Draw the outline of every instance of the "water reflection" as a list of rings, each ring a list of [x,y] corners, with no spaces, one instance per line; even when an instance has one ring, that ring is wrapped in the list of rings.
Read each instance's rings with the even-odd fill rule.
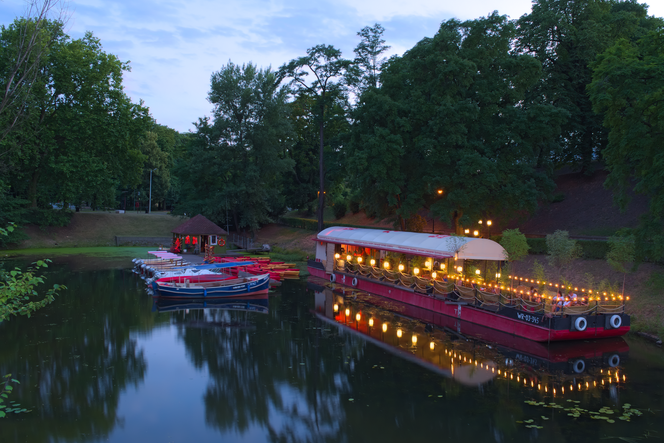
[[[602,339],[593,341],[545,343],[534,342],[426,310],[335,285],[323,286],[309,283],[315,291],[315,311],[318,318],[361,336],[366,340],[394,354],[463,385],[480,387],[496,379],[515,382],[531,395],[537,397],[551,395],[559,397],[569,393],[603,389],[616,390],[628,380],[619,365],[627,359],[629,347],[622,338]]]
[[[343,362],[333,357],[338,351],[338,347],[318,346],[319,335],[311,333],[309,308],[298,303],[282,303],[277,299],[272,299],[272,304],[281,307],[276,312],[270,311],[267,316],[261,316],[255,300],[250,303],[232,302],[223,309],[215,309],[215,305],[180,311],[172,317],[173,323],[191,361],[197,368],[206,369],[210,379],[203,395],[206,423],[224,434],[233,433],[247,436],[263,428],[271,440],[307,441],[310,435],[326,436],[330,439],[338,433],[343,422],[339,394],[345,390],[346,375],[343,371]],[[354,340],[349,340],[348,350],[352,348]]]
[[[46,276],[57,272],[59,282],[65,282],[69,289],[59,300],[31,318],[15,318],[0,325],[0,333],[4,338],[0,343],[0,374],[11,373],[23,383],[15,386],[13,397],[33,412],[5,419],[0,428],[0,441],[18,441],[41,442],[85,437],[90,439],[107,437],[125,418],[117,411],[120,394],[129,386],[137,387],[145,377],[147,366],[144,351],[138,347],[132,331],[147,332],[155,326],[155,317],[140,306],[146,297],[138,297],[134,276],[129,271],[113,270],[90,272],[83,279],[81,274],[68,272],[62,267],[54,266]]]

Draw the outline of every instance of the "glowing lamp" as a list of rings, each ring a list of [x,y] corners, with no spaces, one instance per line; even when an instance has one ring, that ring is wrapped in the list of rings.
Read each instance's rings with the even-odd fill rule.
[[[482,272],[478,269],[475,270],[476,275],[480,275],[481,273]]]
[[[405,268],[403,264],[399,264],[398,266],[398,270],[401,271],[405,270],[403,269]]]
[[[429,268],[431,267],[431,263],[430,261],[426,261],[425,263],[425,267]]]
[[[438,189],[437,192],[440,196],[443,192],[443,190],[442,189]]]
[[[489,226],[493,225],[492,224],[492,221],[491,220],[487,220],[486,224]]]
[[[470,233],[470,229],[465,229],[464,232],[465,234],[469,234]]]
[[[628,296],[627,295],[626,300],[630,300],[630,297]]]
[[[356,321],[358,321],[358,323],[361,319],[361,314],[359,313],[357,314],[356,315]]]
[[[375,259],[371,259],[370,262],[371,266],[375,266],[376,262]]]
[[[400,338],[402,337],[402,331],[401,329],[397,329],[397,337]]]
[[[457,272],[461,273],[463,270],[464,269],[460,266],[458,267],[457,268]]]
[[[474,236],[478,236],[479,235],[479,231],[477,230],[476,229],[473,233]]]
[[[362,257],[358,257],[357,260],[358,263],[362,263],[363,259]]]
[[[435,346],[434,342],[430,342],[430,345],[429,346],[431,350],[434,350]]]
[[[340,255],[341,254],[337,253],[334,255],[336,259],[339,259],[340,257]]]
[[[417,340],[418,340],[416,335],[413,335],[411,340],[412,340],[413,345],[416,345],[417,344]]]
[[[373,327],[374,323],[374,322],[373,318],[370,318],[369,321],[369,326],[372,327]]]
[[[338,312],[339,308],[339,305],[338,304],[334,304],[333,308],[334,310],[334,312]]]
[[[416,275],[418,275],[420,271],[420,269],[416,267],[413,269],[413,273]]]
[[[348,316],[350,315],[350,310],[348,309],[345,310],[345,315]]]
[[[433,279],[436,279],[437,277],[437,272],[433,271],[431,275]]]
[[[497,273],[495,274],[496,278],[501,278],[501,273]]]
[[[384,262],[384,264],[383,265],[385,269],[389,269],[390,265],[389,262]]]
[[[351,255],[347,255],[346,257],[347,261],[351,261],[352,257]]]
[[[480,220],[479,219],[478,224],[483,224],[483,222],[484,221]]]
[[[441,270],[444,270],[445,268],[445,264],[441,264],[440,267]]]
[[[385,332],[386,332],[388,328],[387,323],[383,323],[382,326],[382,331]]]

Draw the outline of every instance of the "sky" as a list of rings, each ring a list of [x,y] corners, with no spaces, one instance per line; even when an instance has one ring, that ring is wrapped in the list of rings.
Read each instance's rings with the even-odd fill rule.
[[[306,54],[306,49],[319,44],[332,45],[342,50],[344,58],[354,58],[353,50],[359,41],[356,33],[364,27],[379,23],[385,28],[384,38],[391,47],[388,55],[404,53],[423,38],[434,36],[441,22],[454,18],[465,20],[486,16],[495,10],[514,19],[530,12],[532,0],[186,0],[68,0],[67,33],[74,38],[81,38],[87,30],[100,39],[105,51],[117,55],[121,61],[130,61],[131,69],[124,77],[125,90],[135,103],[142,99],[157,122],[183,132],[194,130],[193,123],[202,117],[211,115],[212,106],[207,100],[211,74],[230,61],[236,64],[253,63],[260,67],[277,69],[286,62]],[[0,0],[0,23],[6,25],[25,12],[25,0]],[[664,0],[638,0],[650,5],[649,14],[664,18]]]

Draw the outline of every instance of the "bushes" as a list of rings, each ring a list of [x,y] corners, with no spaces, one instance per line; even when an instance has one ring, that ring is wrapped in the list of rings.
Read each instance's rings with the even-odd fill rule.
[[[333,208],[335,217],[337,219],[344,217],[347,211],[347,205],[345,201],[343,200],[339,200],[334,203],[334,204]]]
[[[294,228],[303,229],[314,231],[318,231],[318,224],[317,220],[313,219],[309,219],[293,217],[282,217],[278,219],[278,223]],[[347,227],[362,228],[367,228],[367,226],[354,225],[337,223],[333,222],[324,222],[324,228],[335,226]]]
[[[72,211],[67,209],[57,210],[54,209],[30,208],[25,211],[24,219],[26,223],[33,224],[41,227],[46,226],[52,226],[63,227],[68,226],[73,215]]]
[[[527,238],[527,241],[530,248],[528,253],[535,255],[547,255],[547,249],[546,242],[545,238]]]

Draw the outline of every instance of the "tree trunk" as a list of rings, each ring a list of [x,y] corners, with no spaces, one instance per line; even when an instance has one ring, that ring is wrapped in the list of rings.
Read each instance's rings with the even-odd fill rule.
[[[322,231],[324,228],[325,191],[324,182],[324,121],[325,91],[323,90],[321,97],[321,113],[319,125],[319,135],[320,139],[319,154],[319,189],[318,220],[318,232]]]
[[[460,219],[463,215],[463,211],[461,211],[455,210],[453,216],[453,223],[455,230],[455,234],[460,236],[463,232],[462,233],[462,228],[460,224]]]
[[[31,202],[30,205],[31,208],[37,208],[37,188],[40,175],[40,169],[38,168],[33,172],[28,191],[28,195]]]

